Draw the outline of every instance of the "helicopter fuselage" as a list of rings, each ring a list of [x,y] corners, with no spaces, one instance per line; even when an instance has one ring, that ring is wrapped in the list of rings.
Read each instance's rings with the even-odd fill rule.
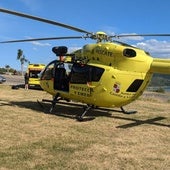
[[[112,43],[106,43],[102,43],[85,45],[82,49],[74,52],[76,61],[72,62],[67,60],[69,58],[68,56],[64,62],[62,62],[55,60],[50,63],[46,68],[42,74],[41,79],[41,87],[50,94],[54,96],[58,94],[64,99],[74,100],[85,103],[91,105],[103,107],[120,107],[125,105],[131,102],[141,95],[144,91],[150,81],[152,76],[152,72],[150,72],[150,68],[153,58],[148,54],[144,51],[130,46],[123,46],[118,44]],[[47,77],[47,73],[49,74]]]

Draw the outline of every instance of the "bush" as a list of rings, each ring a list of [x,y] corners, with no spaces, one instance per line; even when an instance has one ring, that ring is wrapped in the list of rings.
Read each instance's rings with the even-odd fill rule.
[[[165,90],[161,87],[155,90],[153,91],[160,93],[165,93]]]

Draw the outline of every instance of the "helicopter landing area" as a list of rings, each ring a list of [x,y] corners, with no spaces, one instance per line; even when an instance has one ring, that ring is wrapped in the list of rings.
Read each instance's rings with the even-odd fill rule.
[[[0,169],[114,169],[140,169],[138,170],[146,169],[150,170],[155,169],[170,169],[170,93],[163,94],[151,92],[145,92],[139,99],[124,107],[127,110],[134,110],[139,111],[135,114],[127,115],[117,112],[92,110],[88,112],[87,117],[94,116],[95,120],[80,122],[76,121],[75,116],[84,110],[80,107],[57,104],[52,114],[46,114],[43,109],[37,102],[37,100],[47,99],[50,100],[51,96],[45,92],[37,90],[13,89],[8,84],[0,84],[0,122],[1,126],[0,141]],[[45,110],[50,109],[50,103],[44,103]]]

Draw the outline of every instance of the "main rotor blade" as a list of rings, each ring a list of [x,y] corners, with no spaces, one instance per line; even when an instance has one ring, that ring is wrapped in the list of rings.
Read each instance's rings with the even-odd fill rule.
[[[27,18],[34,20],[35,20],[43,22],[50,24],[55,25],[66,28],[72,30],[79,32],[88,34],[92,34],[92,33],[82,29],[68,25],[58,22],[50,20],[43,18],[42,18],[35,16],[30,15],[23,13],[21,13],[16,11],[8,10],[9,9],[0,8],[0,12],[6,13],[22,17]]]
[[[52,37],[40,38],[26,39],[16,40],[4,41],[0,42],[1,43],[9,43],[24,42],[39,41],[48,40],[54,40],[69,39],[77,39],[88,38],[90,37],[76,36],[70,36],[66,37]]]
[[[144,36],[170,36],[170,34],[119,34],[121,35],[116,35],[110,36],[108,37],[115,38],[127,37],[131,37]]]

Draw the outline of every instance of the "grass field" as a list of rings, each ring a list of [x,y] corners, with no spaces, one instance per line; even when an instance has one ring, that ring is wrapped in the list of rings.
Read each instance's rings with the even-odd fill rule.
[[[36,101],[44,98],[48,99],[52,98],[46,92],[42,91],[18,89],[13,91],[10,86],[4,85],[0,85],[0,146],[0,170],[13,169],[19,170],[36,169],[41,170],[54,169],[61,170],[59,169],[106,170],[144,170],[142,169],[150,170],[154,169],[165,170],[170,170],[170,94],[160,94],[147,92],[136,101],[124,108],[128,110],[137,110],[138,114],[126,115],[116,112],[92,111],[89,113],[97,118],[91,121],[79,122],[75,120],[75,114],[82,112],[82,108],[73,107],[65,105],[64,106],[58,105],[55,107],[54,114],[45,114],[43,109]],[[47,111],[50,107],[50,104],[44,104]]]

